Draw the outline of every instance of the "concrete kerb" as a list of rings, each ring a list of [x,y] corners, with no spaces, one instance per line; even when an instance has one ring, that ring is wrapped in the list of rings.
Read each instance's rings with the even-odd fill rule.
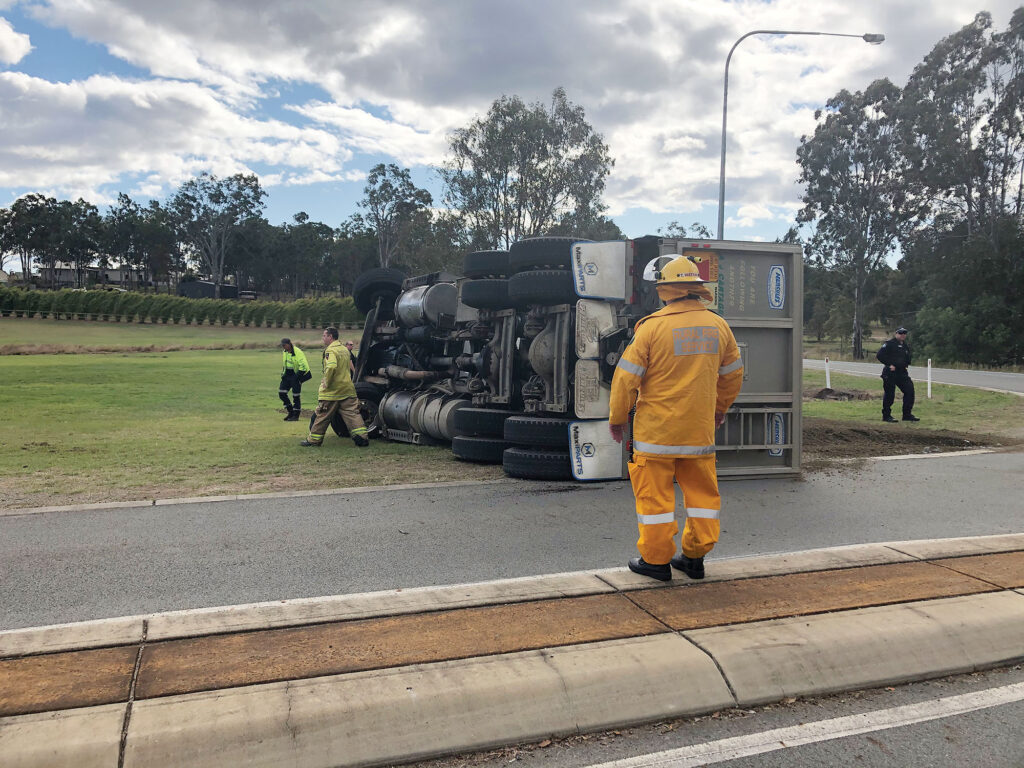
[[[1019,589],[624,639],[134,701],[124,753],[118,753],[124,704],[0,719],[0,749],[7,766],[75,765],[184,766],[301,764],[309,766],[374,765],[581,732],[825,692],[887,684],[978,669],[1024,660],[1024,589]],[[293,617],[360,616],[377,612],[431,610],[472,601],[535,599],[536,595],[636,589],[622,569],[332,598],[353,601],[317,607],[317,601],[289,601]],[[714,580],[955,556],[1024,550],[1024,533],[962,539],[874,544],[715,562]],[[203,619],[188,621],[187,611],[148,617],[167,620],[166,632],[229,631],[267,621],[288,622],[288,611],[265,613],[277,603],[206,610]],[[30,648],[32,637],[51,646],[62,631],[83,633],[106,644],[116,631],[132,634],[141,617],[0,633],[0,647]]]
[[[509,484],[518,482],[510,477],[491,480],[396,484],[383,486],[365,486],[348,488],[242,494],[139,500],[25,508],[0,509],[0,516],[12,516],[59,512],[73,512],[125,508],[139,508],[185,504],[222,502],[230,501],[310,497],[367,493],[383,491],[422,490],[441,488],[452,488],[466,486]]]
[[[662,584],[620,568],[544,575],[469,584],[411,588],[359,594],[274,601],[244,605],[195,609],[12,630],[0,631],[0,658],[137,643],[141,641],[143,621],[148,621],[148,641],[274,628],[516,602],[680,585],[678,581]],[[1003,552],[1024,549],[1024,533],[962,538],[862,544],[770,555],[710,561],[708,582],[931,559]]]
[[[1005,591],[619,640],[135,701],[127,735],[123,765],[200,768],[227,765],[371,766],[622,726],[805,695],[903,682],[1013,663],[1024,658],[1024,593]],[[110,729],[88,734],[74,724],[106,707],[62,713],[43,731],[39,719],[17,718],[21,740],[9,743],[36,750],[15,766],[61,765],[34,740],[40,736],[84,738],[108,759],[95,765],[117,765],[109,756],[114,740]],[[0,745],[9,725],[0,720]]]

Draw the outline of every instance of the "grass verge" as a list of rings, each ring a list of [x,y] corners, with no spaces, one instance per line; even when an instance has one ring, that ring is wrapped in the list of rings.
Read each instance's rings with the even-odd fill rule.
[[[478,480],[504,477],[500,468],[455,461],[449,449],[376,441],[363,450],[329,432],[323,448],[300,448],[308,421],[282,422],[284,412],[277,397],[280,357],[277,352],[244,350],[90,355],[0,356],[0,407],[5,418],[0,444],[0,508],[16,508],[107,501],[460,480]],[[307,410],[316,404],[316,378],[305,386],[303,404]],[[310,363],[316,367],[316,348]]]
[[[901,427],[922,430],[945,430],[969,434],[983,434],[1000,435],[1015,439],[1024,438],[1024,398],[1017,396],[964,387],[932,383],[932,399],[925,398],[925,387],[915,382],[916,401],[914,411],[923,421],[916,423],[902,423]],[[880,379],[832,373],[832,389],[868,395],[868,399],[854,399],[843,401],[817,399],[807,396],[825,387],[824,371],[804,370],[803,375],[804,404],[803,411],[805,418],[819,418],[846,421],[857,421],[871,424],[880,423],[881,415],[882,384]],[[897,389],[893,413],[899,419],[902,396]]]
[[[269,349],[278,347],[281,337],[289,337],[306,352],[321,348],[321,330],[314,329],[263,328],[227,326],[123,323],[31,318],[2,318],[0,322],[0,356],[63,353],[154,352],[208,349]],[[359,341],[361,330],[340,330],[341,340]]]

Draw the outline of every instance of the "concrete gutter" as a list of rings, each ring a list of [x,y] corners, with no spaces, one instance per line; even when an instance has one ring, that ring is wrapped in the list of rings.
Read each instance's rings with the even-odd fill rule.
[[[0,632],[0,684],[5,664],[44,663],[66,652],[137,646],[131,690],[123,702],[0,717],[0,751],[4,766],[316,766],[377,765],[779,700],[788,697],[890,684],[1012,663],[1024,658],[1024,579],[1024,533],[957,539],[874,544],[709,562],[709,578],[674,591],[622,569],[187,611]],[[667,623],[654,634],[272,682],[146,698],[134,696],[141,660],[153,643],[207,642],[212,637],[290,627],[316,627],[332,622],[393,621],[429,612],[490,610],[487,606],[539,605],[548,610],[580,598],[623,601],[641,609],[675,595],[693,595],[677,608],[684,614],[714,589],[739,593],[764,587],[764,578],[790,574],[868,574],[874,568],[921,570],[970,582],[972,593],[880,605],[841,610],[679,630]]]

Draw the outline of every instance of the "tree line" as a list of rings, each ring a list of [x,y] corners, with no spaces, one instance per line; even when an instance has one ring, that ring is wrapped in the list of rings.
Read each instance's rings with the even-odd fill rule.
[[[901,87],[879,78],[861,92],[839,91],[818,114],[815,133],[802,138],[796,157],[805,191],[798,221],[811,227],[805,250],[805,316],[810,333],[848,338],[854,357],[864,358],[869,319],[889,330],[902,324],[911,328],[914,347],[939,360],[995,365],[1024,363],[1024,8],[1016,9],[1006,30],[994,30],[990,13],[979,13],[974,21],[936,44]]]
[[[273,225],[263,216],[266,194],[255,175],[239,174],[222,178],[206,173],[185,181],[166,201],[149,200],[145,205],[123,193],[104,213],[86,200],[58,200],[35,192],[0,210],[0,252],[17,255],[24,277],[40,268],[43,287],[56,288],[56,264],[71,265],[77,286],[86,286],[90,268],[124,268],[132,288],[151,283],[172,283],[198,275],[219,284],[232,275],[240,286],[276,298],[349,294],[356,277],[370,267],[393,267],[416,273],[458,268],[466,251],[502,248],[523,237],[561,233],[603,239],[623,236],[607,217],[601,197],[612,162],[602,137],[587,122],[582,108],[571,103],[559,87],[547,103],[526,104],[517,96],[497,98],[486,115],[450,135],[450,154],[439,172],[445,191],[445,210],[436,210],[431,192],[414,186],[409,169],[381,163],[370,170],[359,207],[336,228],[313,220],[302,211],[286,223]]]

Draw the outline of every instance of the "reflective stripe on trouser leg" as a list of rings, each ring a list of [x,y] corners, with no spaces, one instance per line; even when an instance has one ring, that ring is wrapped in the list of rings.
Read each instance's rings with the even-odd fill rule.
[[[675,477],[682,490],[687,513],[681,544],[682,553],[688,557],[695,558],[703,557],[712,550],[719,539],[721,499],[719,494],[714,456],[677,459]]]
[[[679,532],[675,517],[674,458],[663,459],[644,456],[636,458],[635,462],[629,464],[629,474],[636,501],[639,536],[636,547],[644,561],[653,564],[666,564],[675,554],[674,536]]]
[[[294,410],[301,411],[301,398],[299,394],[295,394],[293,398],[294,402]]]
[[[317,405],[313,422],[310,427],[308,442],[319,444],[323,442],[327,429],[331,423],[334,413],[338,409],[339,401],[330,401],[320,400]]]
[[[367,429],[362,419],[359,409],[359,403],[358,399],[353,397],[344,399],[339,402],[338,409],[347,428],[350,436],[367,435]]]

